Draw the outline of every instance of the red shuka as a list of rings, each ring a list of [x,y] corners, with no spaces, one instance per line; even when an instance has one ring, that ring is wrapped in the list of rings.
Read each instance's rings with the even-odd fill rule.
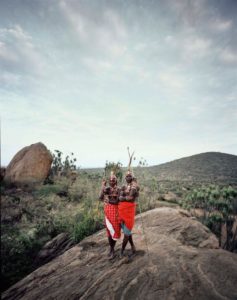
[[[105,223],[106,227],[107,235],[112,237],[112,239],[116,240],[120,238],[121,234],[121,229],[119,221],[118,209],[118,205],[114,204],[106,203],[104,206],[105,219]]]
[[[125,202],[120,202],[118,207],[119,215],[119,219],[120,223],[124,223],[128,230],[129,229],[131,231],[134,225],[135,212],[136,208],[136,203],[134,202],[129,202],[123,201]]]

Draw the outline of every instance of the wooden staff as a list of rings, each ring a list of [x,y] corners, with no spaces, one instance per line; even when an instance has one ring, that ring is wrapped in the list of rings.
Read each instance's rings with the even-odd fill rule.
[[[148,261],[150,261],[150,255],[149,251],[147,238],[145,232],[144,223],[142,215],[140,201],[139,202],[139,197],[137,197],[138,207],[139,205],[139,210],[142,226],[143,233],[144,237],[147,250],[148,257]],[[130,154],[129,147],[127,147],[127,149],[129,157],[128,171],[132,172],[133,177],[134,176],[134,172],[132,170],[132,162],[133,156],[135,152],[133,151],[132,155]]]
[[[129,147],[127,147],[128,154],[129,156],[128,171],[132,171],[132,166],[131,168],[132,162],[132,160],[135,152],[133,151],[132,155],[131,153],[130,155]]]

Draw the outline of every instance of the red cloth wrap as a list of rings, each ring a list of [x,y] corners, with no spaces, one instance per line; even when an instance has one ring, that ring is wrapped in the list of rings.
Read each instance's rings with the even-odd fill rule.
[[[125,202],[120,202],[118,207],[119,215],[119,219],[120,223],[124,223],[127,228],[131,231],[134,225],[135,213],[136,207],[136,203],[134,202],[129,202],[123,201]]]
[[[107,236],[111,236],[114,239],[119,239],[121,235],[121,229],[119,221],[118,209],[118,205],[108,203],[104,205],[104,210],[105,216],[109,221],[111,224],[113,228],[112,232],[111,233],[111,228],[108,228],[105,220],[105,224],[107,233]],[[114,229],[114,233],[113,231]]]

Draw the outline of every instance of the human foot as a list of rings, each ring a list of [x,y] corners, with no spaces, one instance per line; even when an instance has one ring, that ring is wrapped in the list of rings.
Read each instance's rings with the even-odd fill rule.
[[[111,260],[115,257],[115,254],[113,250],[111,250],[108,256],[108,259]]]
[[[133,254],[137,253],[136,252],[136,249],[134,245],[131,247],[132,253]]]

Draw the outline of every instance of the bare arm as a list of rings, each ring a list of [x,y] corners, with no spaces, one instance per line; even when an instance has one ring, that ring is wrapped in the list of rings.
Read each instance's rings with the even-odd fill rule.
[[[127,195],[126,200],[131,201],[135,201],[137,193],[137,192],[136,188],[132,188],[130,191],[129,195]]]
[[[99,196],[99,200],[102,201],[104,200],[105,191],[106,185],[106,180],[103,180],[102,183],[101,190]]]

